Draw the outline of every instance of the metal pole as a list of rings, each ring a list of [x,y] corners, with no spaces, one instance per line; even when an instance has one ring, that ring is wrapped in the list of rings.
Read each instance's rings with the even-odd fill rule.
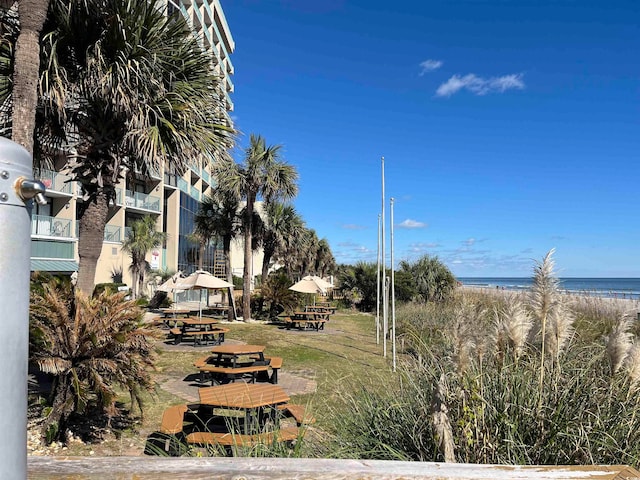
[[[383,277],[385,280],[385,293],[383,296],[383,356],[387,357],[387,340],[388,318],[387,307],[388,305],[386,291],[386,271],[385,267],[386,262],[385,249],[385,189],[384,166],[384,157],[381,157],[382,173],[382,198],[381,205],[382,203],[381,222],[382,226],[381,231],[382,240],[381,241],[382,248],[381,253],[381,258]]]
[[[380,293],[381,289],[380,282],[381,279],[380,274],[380,239],[381,217],[379,213],[378,218],[378,223],[377,238],[378,242],[377,249],[377,286],[376,309],[376,342],[379,346],[380,340]]]
[[[43,201],[44,185],[27,179],[32,179],[32,157],[23,147],[5,138],[0,137],[0,253],[0,303],[3,307],[3,339],[0,351],[0,363],[3,367],[3,372],[0,376],[0,413],[0,461],[3,479],[25,479],[27,475],[27,455],[26,450],[27,430],[28,319],[29,311],[30,243],[30,212],[24,201],[37,195],[39,203]]]
[[[396,370],[396,344],[395,299],[394,256],[394,199],[392,196],[390,199],[390,243],[391,275],[391,306],[392,328],[392,347],[393,369],[394,373]]]

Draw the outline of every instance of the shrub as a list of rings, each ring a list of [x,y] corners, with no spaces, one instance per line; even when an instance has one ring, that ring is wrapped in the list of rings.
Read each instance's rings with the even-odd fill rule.
[[[72,413],[85,414],[93,407],[99,407],[104,415],[110,418],[118,412],[116,405],[116,386],[125,389],[130,395],[132,409],[137,406],[142,414],[141,391],[154,388],[149,369],[153,368],[155,355],[152,341],[159,334],[142,323],[143,312],[134,302],[124,300],[124,293],[110,294],[106,291],[95,297],[87,297],[81,292],[73,292],[68,284],[61,285],[53,282],[32,290],[30,313],[30,357],[42,372],[53,375],[53,383],[47,415],[42,427],[43,437],[50,442],[64,437],[67,422]]]
[[[425,255],[413,263],[404,261],[400,263],[400,272],[413,279],[416,299],[426,302],[431,301],[444,301],[450,298],[455,289],[457,283],[455,278],[449,269],[436,257],[432,257]]]

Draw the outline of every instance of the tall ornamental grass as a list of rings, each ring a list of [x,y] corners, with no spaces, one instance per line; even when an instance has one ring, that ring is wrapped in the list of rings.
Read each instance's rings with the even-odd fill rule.
[[[344,396],[344,404],[333,420],[335,436],[330,449],[337,456],[501,464],[628,464],[638,468],[640,460],[640,343],[636,318],[604,307],[601,312],[592,303],[587,310],[576,308],[573,298],[559,293],[551,251],[534,269],[534,287],[526,294],[480,296],[466,293],[445,304],[410,304],[398,309],[397,318],[403,340],[396,383],[383,385],[379,388],[363,388],[359,393]],[[586,325],[587,316],[593,324]]]

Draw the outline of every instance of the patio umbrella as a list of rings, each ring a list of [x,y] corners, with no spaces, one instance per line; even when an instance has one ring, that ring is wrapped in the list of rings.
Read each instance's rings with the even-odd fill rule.
[[[313,275],[304,277],[289,288],[291,290],[303,293],[314,294],[319,293],[325,295],[328,289],[334,287],[329,283],[327,282],[320,277]],[[315,294],[314,296],[314,306],[315,304]]]
[[[172,292],[177,291],[176,286],[177,282],[185,278],[182,272],[179,271],[171,277],[159,286],[158,285],[157,291],[168,292]]]
[[[301,280],[297,282],[288,289],[303,293],[317,293],[326,294],[327,289],[332,288],[332,285],[321,278],[317,276],[304,276]]]
[[[176,286],[179,281],[185,278],[181,270],[176,273],[167,280],[159,286],[158,285],[157,291],[168,292],[166,293],[173,292],[174,296],[173,308],[175,309],[176,303],[175,298],[175,294],[184,290],[176,287]]]
[[[176,289],[184,290],[197,289],[203,290],[216,289],[223,289],[233,287],[233,284],[225,281],[214,276],[210,273],[206,271],[202,271],[198,270],[189,276],[178,281],[175,286]],[[199,302],[199,316],[202,317],[202,303],[200,297]]]

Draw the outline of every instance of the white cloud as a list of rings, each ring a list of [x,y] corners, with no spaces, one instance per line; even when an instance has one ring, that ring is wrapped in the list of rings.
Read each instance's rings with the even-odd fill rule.
[[[425,74],[436,70],[440,68],[444,63],[440,60],[428,59],[419,64],[421,70],[419,74],[421,77]]]
[[[349,230],[363,230],[367,228],[366,226],[354,224],[344,224],[343,223],[342,228]]]
[[[407,219],[397,225],[398,228],[414,229],[417,228],[424,228],[428,225],[425,223],[410,219]]]
[[[454,75],[445,82],[440,85],[436,91],[436,96],[443,97],[448,97],[464,89],[480,96],[496,92],[501,93],[511,89],[524,89],[525,85],[523,78],[523,74],[512,74],[499,77],[483,78],[470,73],[464,76]]]
[[[473,246],[476,242],[476,239],[472,237],[462,242],[462,243],[469,247]]]

